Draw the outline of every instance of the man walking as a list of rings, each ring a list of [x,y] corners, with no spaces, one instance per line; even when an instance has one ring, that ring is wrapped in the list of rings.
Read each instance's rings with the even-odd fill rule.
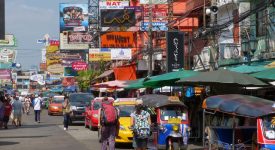
[[[114,150],[115,148],[115,137],[117,132],[118,118],[118,113],[117,109],[113,106],[113,102],[108,100],[108,97],[104,97],[102,101],[102,106],[99,110],[99,122],[98,127],[101,128],[101,137],[100,142],[101,140],[102,144],[101,150],[107,150],[108,146],[109,148],[109,150]],[[109,147],[108,145],[109,143]]]
[[[36,94],[35,97],[33,104],[34,106],[35,120],[35,122],[40,123],[40,119],[41,105],[41,97]]]
[[[23,108],[21,101],[19,101],[19,99],[15,96],[13,97],[14,101],[12,104],[13,121],[13,123],[14,123],[16,127],[21,126],[21,125],[22,119],[21,121],[22,113],[22,106]]]

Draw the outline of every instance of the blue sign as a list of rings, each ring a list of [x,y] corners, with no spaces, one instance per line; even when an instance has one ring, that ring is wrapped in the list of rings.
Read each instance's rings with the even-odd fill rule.
[[[152,22],[152,31],[168,31],[167,22]],[[149,22],[141,22],[140,29],[142,31],[148,31],[149,29]]]

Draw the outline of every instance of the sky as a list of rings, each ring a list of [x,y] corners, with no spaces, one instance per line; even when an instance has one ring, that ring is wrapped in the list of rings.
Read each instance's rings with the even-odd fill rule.
[[[41,50],[44,45],[42,44],[37,44],[37,39],[43,39],[44,34],[49,34],[51,39],[59,39],[59,3],[88,3],[88,0],[5,0],[5,30],[6,34],[11,34],[15,35],[17,43],[17,57],[16,62],[21,64],[23,69],[29,69],[33,65],[39,66],[39,64],[41,61]]]

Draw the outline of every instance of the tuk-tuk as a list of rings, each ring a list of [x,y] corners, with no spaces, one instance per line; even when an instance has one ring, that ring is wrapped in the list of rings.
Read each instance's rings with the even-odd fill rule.
[[[271,150],[275,149],[275,125],[274,102],[260,98],[252,96],[236,94],[228,94],[226,95],[222,95],[212,96],[205,99],[203,103],[202,108],[204,109],[203,114],[203,130],[206,134],[203,134],[203,145],[209,149],[243,150]]]
[[[187,148],[189,131],[189,123],[187,109],[183,102],[180,101],[178,97],[153,94],[148,94],[150,95],[145,95],[140,97],[142,100],[148,111],[151,115],[151,121],[153,125],[152,132],[152,136],[149,141],[149,145],[154,146],[151,148],[176,150],[183,149]]]

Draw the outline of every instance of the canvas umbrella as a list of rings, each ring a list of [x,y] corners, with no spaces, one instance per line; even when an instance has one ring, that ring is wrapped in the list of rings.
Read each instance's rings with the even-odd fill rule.
[[[127,87],[128,83],[128,81],[124,80],[112,80],[114,81],[110,81],[99,83],[92,85],[92,87],[99,88],[114,88],[114,89]]]
[[[259,72],[252,74],[250,75],[257,78],[259,78],[269,80],[275,80],[275,68],[271,68],[273,69],[270,69]]]
[[[251,73],[254,73],[262,71],[268,69],[263,66],[255,66],[241,65],[242,66],[238,66],[233,68],[229,68],[228,70],[241,73],[249,73],[247,74]]]
[[[126,89],[130,89],[128,90],[132,89],[136,89],[145,88],[145,86],[143,84],[145,78],[140,78],[140,79],[129,81],[129,85],[124,88]]]
[[[221,69],[219,70],[207,72],[204,72],[199,75],[193,77],[182,79],[176,82],[183,84],[190,85],[205,85],[209,86],[214,85],[221,85],[225,84],[235,86],[248,87],[252,87],[267,86],[269,85],[261,81],[260,80],[246,74],[239,73],[227,70]]]
[[[171,72],[155,76],[150,77],[148,81],[144,82],[144,85],[148,87],[156,87],[171,86],[176,85],[176,81],[186,78],[196,76],[200,74],[200,72],[193,71],[189,70],[178,70],[180,71],[172,72]]]

